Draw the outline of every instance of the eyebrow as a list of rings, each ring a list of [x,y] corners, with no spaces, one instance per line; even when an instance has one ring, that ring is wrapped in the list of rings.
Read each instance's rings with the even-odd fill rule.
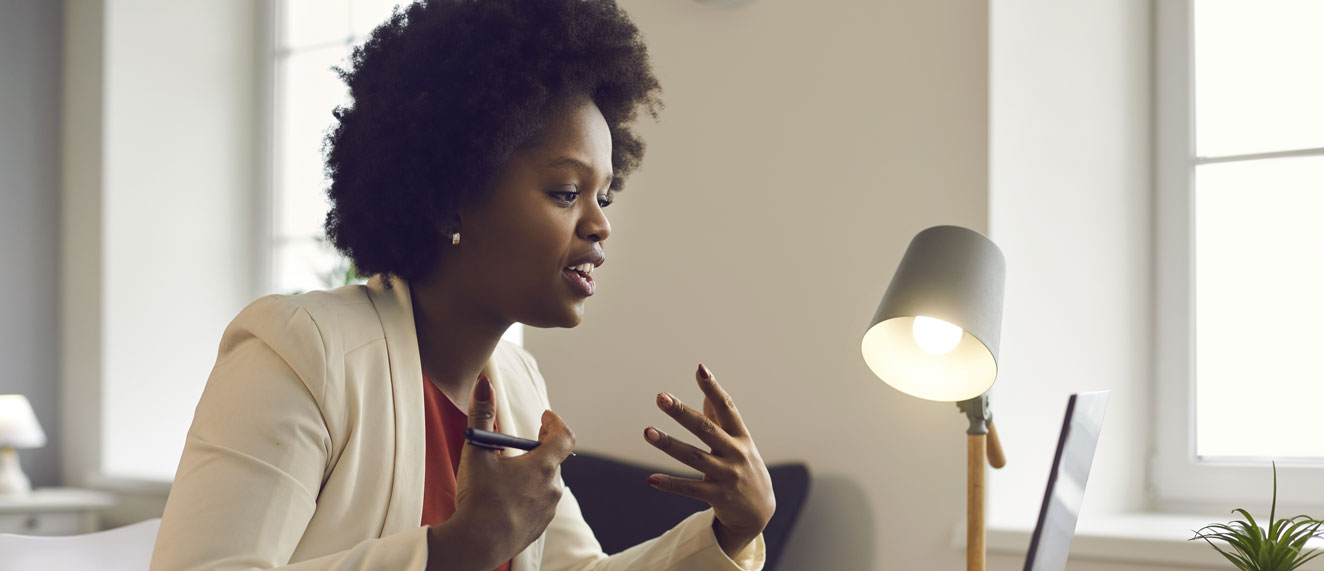
[[[594,169],[584,162],[575,158],[567,156],[562,156],[546,164],[547,168],[571,168],[589,173],[593,173]],[[606,180],[608,186],[614,179],[614,173],[609,173]]]

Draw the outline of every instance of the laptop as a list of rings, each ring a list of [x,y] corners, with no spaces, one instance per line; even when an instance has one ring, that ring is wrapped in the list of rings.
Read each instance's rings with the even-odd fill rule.
[[[1026,558],[1024,571],[1062,571],[1066,565],[1085,489],[1106,409],[1109,391],[1072,394],[1069,399],[1044,497]]]

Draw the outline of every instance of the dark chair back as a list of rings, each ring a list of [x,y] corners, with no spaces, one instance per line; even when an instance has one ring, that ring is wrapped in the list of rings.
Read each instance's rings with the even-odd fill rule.
[[[704,502],[655,490],[646,484],[646,478],[653,473],[668,473],[672,471],[630,463],[591,453],[578,452],[577,456],[569,458],[562,464],[562,476],[568,487],[574,492],[586,520],[606,553],[616,553],[661,534],[688,516],[709,507]],[[764,570],[774,570],[807,496],[810,478],[807,467],[799,462],[771,465],[769,469],[778,508],[764,531],[767,558]]]

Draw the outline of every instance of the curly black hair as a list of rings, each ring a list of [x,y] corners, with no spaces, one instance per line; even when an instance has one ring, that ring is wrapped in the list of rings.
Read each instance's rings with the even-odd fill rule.
[[[533,142],[548,121],[571,97],[588,96],[606,119],[612,139],[613,190],[617,190],[642,158],[645,143],[629,128],[641,107],[655,119],[661,107],[660,88],[638,29],[613,0],[423,0],[398,9],[351,53],[348,69],[335,68],[348,86],[351,102],[334,110],[338,123],[329,131],[324,144],[331,208],[324,227],[331,243],[352,261],[359,275],[389,274],[409,280],[424,275],[441,254],[439,237],[444,223],[460,208],[483,198],[514,151]]]

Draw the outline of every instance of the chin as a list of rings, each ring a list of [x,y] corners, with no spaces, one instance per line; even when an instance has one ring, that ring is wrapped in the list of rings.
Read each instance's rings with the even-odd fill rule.
[[[529,326],[541,328],[573,328],[577,326],[582,322],[584,309],[582,303],[578,303],[567,307],[557,314],[540,316],[536,319],[520,320],[524,324]]]

